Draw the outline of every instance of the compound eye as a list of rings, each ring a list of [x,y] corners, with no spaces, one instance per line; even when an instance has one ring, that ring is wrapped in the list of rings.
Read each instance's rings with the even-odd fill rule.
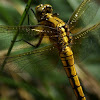
[[[52,11],[52,7],[47,7],[47,13],[51,13]]]
[[[38,5],[35,9],[37,12],[41,11],[43,7],[43,4],[39,4],[41,5]]]
[[[51,5],[47,4],[44,5],[46,13],[52,13],[53,10]]]

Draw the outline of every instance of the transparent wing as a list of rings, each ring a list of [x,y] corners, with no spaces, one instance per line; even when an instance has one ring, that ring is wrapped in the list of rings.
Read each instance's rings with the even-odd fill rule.
[[[99,5],[98,0],[83,0],[83,1],[80,5],[75,11],[71,17],[68,22],[69,28],[71,33],[74,34],[79,32],[84,28],[88,27],[88,26],[93,20],[99,8]]]
[[[29,35],[30,37],[34,37],[37,33],[34,32],[38,32],[39,34],[42,34],[43,33],[47,35],[49,35],[49,36],[52,35],[52,33],[55,33],[55,34],[58,33],[58,32],[56,28],[50,27],[49,26],[44,26],[44,25],[30,25],[28,26],[28,25],[27,26],[4,26],[4,25],[0,25],[0,33],[10,33],[10,34],[13,33],[14,34],[15,32],[18,32],[19,34],[23,34],[23,35]],[[53,35],[55,35],[53,34]]]
[[[13,38],[17,32],[19,33],[17,39],[18,42],[17,43],[16,41],[14,45],[15,46],[14,49],[16,49],[18,48],[19,49],[21,48],[22,49],[29,46],[29,44],[19,41],[19,40],[24,39],[24,40],[29,42],[29,43],[33,44],[33,45],[37,43],[39,39],[40,34],[42,36],[43,34],[45,38],[48,38],[48,36],[54,37],[52,36],[57,37],[53,34],[52,33],[58,34],[56,33],[58,32],[57,29],[52,27],[40,25],[26,26],[6,26],[0,25],[0,50],[3,50],[8,49],[11,43],[12,42],[13,42],[15,41],[12,41],[13,39]],[[17,46],[17,48],[15,47]]]
[[[55,64],[56,62],[57,64],[58,59],[57,59],[58,57],[55,58],[54,55],[58,54],[57,53],[57,51],[54,53],[55,50],[51,51],[52,47],[48,47],[48,51],[47,49],[46,51],[47,48],[45,47],[47,44],[43,43],[42,44],[40,47],[44,46],[43,48],[39,49],[40,50],[35,50],[33,51],[34,48],[28,44],[23,42],[24,41],[19,41],[17,43],[16,41],[12,50],[11,55],[17,55],[22,54],[19,56],[8,57],[7,63],[5,67],[7,70],[10,69],[13,71],[17,71],[19,72],[23,70],[23,71],[27,71],[29,68],[30,72],[32,70],[49,70],[53,68],[54,68]],[[1,45],[0,49],[2,50],[0,53],[1,56],[4,54],[5,55],[7,53],[7,49],[8,49],[13,39],[13,36],[18,32],[19,34],[17,40],[20,40],[18,39],[22,38],[29,42],[33,43],[33,45],[37,43],[37,39],[36,41],[33,41],[37,38],[36,37],[38,34],[41,35],[45,34],[46,39],[49,36],[53,37],[52,34],[53,33],[57,34],[57,32],[58,32],[56,28],[54,28],[47,26],[39,25],[37,25],[33,26],[17,26],[19,27],[15,26],[0,26],[0,35]],[[1,57],[1,66],[3,61],[4,61],[4,56],[3,58]],[[4,49],[2,49],[4,45],[6,45]],[[57,37],[57,36],[53,36],[55,37]],[[47,42],[45,38],[46,43]],[[31,51],[33,52],[28,52]],[[19,68],[17,67],[20,66]],[[5,40],[5,44],[4,42]],[[16,64],[16,68],[15,66]],[[48,44],[49,45],[49,42]],[[14,52],[16,53],[13,53]],[[26,52],[28,53],[25,53]],[[52,56],[53,55],[53,58]],[[11,67],[8,67],[9,66]],[[16,69],[18,70],[15,70]]]
[[[10,71],[9,70],[16,72],[32,72],[36,71],[34,72],[39,71],[48,71],[54,69],[57,65],[57,63],[59,58],[59,54],[55,47],[54,47],[50,45],[49,46],[41,47],[37,49],[35,49],[29,52],[18,54],[20,55],[15,55],[7,57],[7,62],[4,68],[5,68],[6,71]],[[6,56],[4,57],[0,57],[0,66],[1,66],[3,62],[6,57]]]
[[[78,33],[73,35],[72,50],[74,54],[75,59],[78,63],[79,62],[87,57],[94,55],[92,56],[94,56],[98,55],[96,56],[100,56],[100,51],[99,53],[100,49],[100,23],[97,24],[87,29],[84,29],[84,31]]]

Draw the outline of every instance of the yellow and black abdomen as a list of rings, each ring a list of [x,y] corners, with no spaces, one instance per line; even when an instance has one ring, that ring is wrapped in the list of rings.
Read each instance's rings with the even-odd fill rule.
[[[57,47],[60,53],[61,60],[63,64],[65,71],[69,79],[71,85],[74,90],[74,92],[77,98],[77,100],[86,100],[86,98],[85,97],[81,86],[76,72],[74,62],[73,53],[70,47],[69,46],[70,38],[69,34],[69,30],[68,25],[65,24],[62,20],[55,16],[51,13],[47,13],[45,16],[46,20],[45,21],[41,21],[41,23],[40,24],[48,26],[55,28],[57,28],[58,32],[57,33],[53,32],[52,32],[52,36],[54,36],[54,37],[49,37],[50,41]],[[51,34],[48,34],[48,36],[51,35]],[[55,35],[57,36],[56,38]]]
[[[86,100],[86,99],[83,92],[82,87],[81,87],[79,79],[77,75],[74,63],[73,53],[70,47],[66,46],[64,52],[63,50],[60,54],[61,60],[63,64],[65,71],[69,79],[71,85],[74,90],[74,92],[78,100]]]

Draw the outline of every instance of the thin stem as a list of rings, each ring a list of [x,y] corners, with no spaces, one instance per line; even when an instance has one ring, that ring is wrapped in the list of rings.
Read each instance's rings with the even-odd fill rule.
[[[9,55],[10,55],[10,54],[15,42],[14,41],[16,41],[18,34],[19,36],[19,32],[18,30],[13,38],[13,41],[12,39],[13,43],[12,41],[11,44],[6,55],[7,56],[4,61],[1,67],[1,71],[3,71],[5,65]],[[28,0],[28,2],[23,13],[20,21],[18,25],[19,26],[21,26],[23,23],[25,19],[31,4],[32,0]]]

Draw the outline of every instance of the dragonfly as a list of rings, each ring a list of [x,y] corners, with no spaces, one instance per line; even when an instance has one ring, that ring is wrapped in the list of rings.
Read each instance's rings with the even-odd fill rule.
[[[27,53],[22,53],[14,55],[8,57],[8,56],[1,57],[0,59],[2,63],[0,65],[2,66],[6,58],[6,61],[5,68],[9,68],[9,70],[19,71],[23,70],[31,63],[33,69],[41,69],[41,70],[52,69],[52,64],[45,63],[44,67],[41,67],[41,63],[40,66],[39,64],[39,62],[43,63],[45,60],[49,60],[49,58],[54,64],[57,62],[56,57],[59,57],[61,60],[66,73],[69,79],[71,85],[73,89],[76,96],[77,100],[86,100],[86,98],[83,92],[78,76],[76,72],[75,66],[75,62],[80,62],[80,59],[84,59],[88,54],[89,56],[89,52],[86,51],[91,50],[92,53],[95,49],[96,45],[92,39],[91,38],[92,36],[100,37],[99,31],[100,29],[100,23],[99,23],[92,25],[91,23],[97,12],[99,8],[98,0],[83,0],[83,1],[79,6],[74,12],[68,22],[66,23],[62,20],[59,17],[57,13],[53,13],[53,10],[51,5],[47,4],[41,4],[36,7],[36,17],[38,21],[38,24],[36,25],[29,25],[23,26],[25,25],[19,26],[5,26],[1,25],[0,28],[0,33],[6,33],[8,36],[8,38],[11,38],[15,32],[20,32],[18,40],[21,36],[23,42],[27,43],[28,44],[23,46],[31,45],[32,47],[28,51],[27,48],[20,46],[21,47],[16,46],[18,50],[19,49],[24,48],[26,52]],[[41,42],[44,40],[46,43],[47,41],[47,44],[43,46],[41,46]],[[38,41],[37,45],[33,45],[34,41],[32,40]],[[21,65],[22,63],[23,67],[19,68],[16,66]],[[28,59],[32,59],[30,60],[26,60],[25,56],[27,56]],[[37,49],[31,50],[33,47],[36,48]],[[16,41],[10,41],[12,42],[19,43]],[[52,56],[53,56],[52,60],[50,59],[51,57]],[[39,37],[39,41],[37,39],[37,37]],[[47,55],[46,57],[43,55]],[[39,67],[37,68],[37,64]],[[33,57],[34,55],[34,58],[30,58]],[[81,53],[78,52],[82,51],[81,52]],[[14,63],[14,64],[12,63],[13,61]],[[94,34],[97,33],[99,34]],[[89,13],[89,17],[88,15]]]

